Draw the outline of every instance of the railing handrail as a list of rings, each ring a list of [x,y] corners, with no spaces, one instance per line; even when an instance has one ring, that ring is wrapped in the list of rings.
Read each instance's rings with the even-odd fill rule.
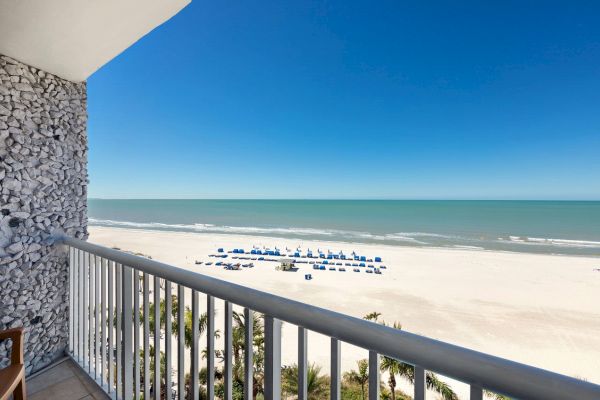
[[[331,337],[423,368],[466,383],[509,396],[524,399],[600,399],[600,385],[594,384],[549,371],[385,326],[247,287],[153,260],[66,236],[59,236],[56,241],[170,281],[201,292]]]

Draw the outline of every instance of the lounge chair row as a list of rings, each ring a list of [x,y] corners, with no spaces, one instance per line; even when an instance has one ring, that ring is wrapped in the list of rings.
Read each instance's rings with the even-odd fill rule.
[[[320,253],[317,257],[311,252],[307,252],[305,256],[299,252],[289,253],[289,255],[298,258],[309,258],[332,259],[351,260],[365,262],[382,262],[382,258],[378,256],[373,259],[363,256],[355,255],[348,257],[342,253],[338,254],[328,254]],[[288,254],[282,253],[278,250],[264,250],[254,249],[249,252],[244,251],[244,249],[234,249],[226,253],[240,254],[257,255],[282,256],[289,256]],[[224,248],[218,248],[217,253],[223,253],[225,252]]]

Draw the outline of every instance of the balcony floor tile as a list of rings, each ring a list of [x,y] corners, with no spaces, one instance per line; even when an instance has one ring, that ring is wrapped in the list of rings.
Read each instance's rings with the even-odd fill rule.
[[[37,376],[26,380],[27,392],[29,400],[82,400],[80,399],[106,400],[110,398],[96,385],[97,384],[84,373],[80,367],[71,360],[66,360]]]

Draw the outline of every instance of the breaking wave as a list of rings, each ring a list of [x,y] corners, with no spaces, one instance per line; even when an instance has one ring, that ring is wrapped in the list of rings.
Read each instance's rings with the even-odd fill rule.
[[[507,240],[512,243],[528,245],[541,245],[550,246],[565,247],[588,248],[600,248],[600,242],[596,241],[580,240],[565,239],[545,238],[529,237],[513,236],[509,236],[508,239],[498,238],[501,242],[503,240]]]
[[[375,234],[366,232],[346,230],[306,228],[296,227],[283,228],[279,227],[258,227],[228,226],[198,223],[192,224],[171,224],[155,222],[141,222],[119,221],[114,220],[90,218],[88,222],[92,225],[157,230],[169,230],[210,233],[248,234],[246,235],[257,234],[262,235],[301,236],[321,238],[344,238],[348,240],[359,240],[384,241],[405,242],[424,245],[428,244],[427,242],[416,238],[433,237],[446,237],[443,235],[415,232],[403,233],[403,232],[387,234]]]
[[[301,237],[317,240],[337,240],[353,242],[377,242],[402,245],[451,247],[464,250],[499,249],[509,250],[528,249],[558,249],[589,250],[600,249],[600,241],[547,238],[520,236],[494,237],[485,238],[422,232],[373,233],[353,230],[325,229],[294,227],[266,227],[244,226],[231,226],[200,223],[188,224],[171,224],[156,222],[136,222],[89,218],[89,225],[155,230],[232,234],[273,236],[284,237]]]

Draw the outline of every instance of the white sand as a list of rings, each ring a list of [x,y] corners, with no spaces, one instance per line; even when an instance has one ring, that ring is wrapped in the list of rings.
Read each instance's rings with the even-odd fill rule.
[[[380,311],[387,322],[400,321],[405,330],[491,354],[600,383],[600,273],[593,268],[600,268],[600,258],[524,254],[469,250],[439,249],[308,241],[234,235],[164,232],[90,227],[90,241],[100,244],[148,254],[157,260],[243,285],[359,317],[373,311]],[[314,271],[309,264],[301,264],[298,272],[275,272],[275,263],[254,262],[255,268],[236,271],[226,271],[219,267],[194,265],[194,260],[219,261],[209,257],[218,247],[251,249],[253,245],[284,248],[325,249],[382,257],[387,269],[380,275],[353,272],[348,266],[346,272]],[[309,360],[319,363],[327,373],[329,361],[329,339],[312,333],[309,337]],[[296,359],[296,327],[284,323],[283,340],[283,362],[290,363]],[[368,357],[365,350],[345,345],[342,349],[344,370],[354,367],[356,359]],[[313,273],[313,281],[304,281],[304,273]]]

